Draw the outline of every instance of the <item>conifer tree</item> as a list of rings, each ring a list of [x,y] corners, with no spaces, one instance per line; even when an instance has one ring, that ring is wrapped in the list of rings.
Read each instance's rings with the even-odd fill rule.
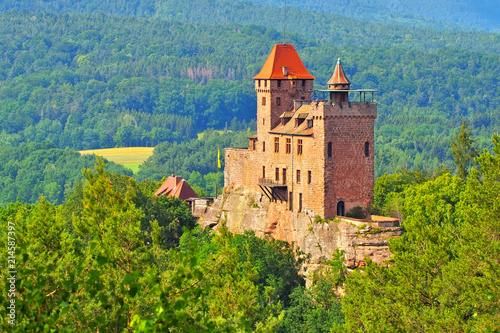
[[[465,182],[469,168],[474,164],[474,158],[478,156],[479,152],[477,148],[477,139],[473,139],[471,135],[471,128],[468,127],[468,123],[464,120],[463,120],[461,128],[459,132],[451,139],[452,155],[454,159],[454,162],[457,168],[457,175]]]

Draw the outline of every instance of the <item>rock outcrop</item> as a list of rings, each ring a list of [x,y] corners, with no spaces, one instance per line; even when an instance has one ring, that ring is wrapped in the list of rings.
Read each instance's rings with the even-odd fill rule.
[[[201,217],[199,223],[203,226],[217,228],[224,219],[229,230],[234,233],[242,233],[247,230],[254,231],[259,238],[269,235],[276,239],[282,240],[292,243],[302,251],[311,254],[310,261],[306,264],[306,269],[314,269],[325,260],[329,259],[336,250],[344,250],[347,267],[352,269],[365,265],[366,258],[381,264],[385,264],[391,255],[388,248],[388,242],[391,237],[399,237],[403,232],[397,220],[385,218],[376,218],[368,220],[359,220],[348,218],[344,218],[327,221],[316,218],[315,212],[307,211],[298,213],[289,211],[286,202],[271,202],[261,193],[248,190],[242,187],[235,188],[225,188],[223,194],[217,198],[212,206]]]

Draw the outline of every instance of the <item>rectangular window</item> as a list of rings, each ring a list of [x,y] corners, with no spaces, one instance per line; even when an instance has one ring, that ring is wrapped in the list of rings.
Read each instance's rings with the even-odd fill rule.
[[[293,192],[289,192],[289,210],[292,211],[293,211]]]
[[[279,137],[275,137],[274,140],[275,147],[274,145],[274,147],[275,153],[279,153]]]
[[[267,87],[267,80],[264,80],[264,87]]]
[[[329,158],[333,157],[332,156],[332,142],[328,142],[328,148],[327,153]]]
[[[255,150],[256,148],[256,140],[250,140],[250,148],[251,150]]]
[[[296,183],[298,183],[298,185],[301,181],[301,172],[302,171],[298,170],[296,172]]]
[[[312,171],[308,171],[308,184],[311,184],[312,180]]]
[[[299,203],[298,211],[301,212],[302,212],[302,193],[299,193],[299,201],[298,205]]]
[[[282,171],[282,176],[283,184],[286,184],[287,176],[286,172],[286,168],[283,168]]]
[[[303,151],[303,141],[302,139],[298,139],[297,153],[298,155],[302,155]]]
[[[278,181],[279,181],[279,177],[280,179],[279,174],[279,168],[276,168],[275,171],[275,180]]]
[[[263,149],[262,149],[263,151],[264,153],[266,149],[265,145],[265,141],[263,141]]]
[[[281,105],[280,101],[280,97],[278,97],[277,96],[276,101],[277,106],[280,106]]]
[[[305,87],[306,85],[306,80],[302,80],[302,87]]]
[[[258,86],[260,89],[261,85],[261,80],[258,80]]]
[[[262,169],[262,177],[265,178],[266,177],[265,170],[265,166],[263,166]]]
[[[277,86],[278,88],[281,87],[281,80],[277,80]]]
[[[286,141],[286,154],[290,154],[291,152],[291,138],[287,138]]]
[[[266,97],[262,97],[262,106],[265,106],[266,104]]]
[[[308,128],[312,128],[313,126],[313,121],[314,120],[310,119],[308,121]]]

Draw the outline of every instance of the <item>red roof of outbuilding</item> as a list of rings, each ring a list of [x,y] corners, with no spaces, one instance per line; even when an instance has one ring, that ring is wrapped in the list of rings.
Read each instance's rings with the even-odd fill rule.
[[[292,44],[276,44],[267,59],[261,70],[257,75],[252,78],[256,79],[315,79],[315,77],[310,74],[305,67]],[[286,77],[284,74],[283,67],[286,67]]]
[[[178,176],[172,175],[165,180],[165,181],[155,193],[155,196],[165,195],[168,196],[172,196],[178,198],[182,200],[186,200],[190,198],[199,198],[194,191],[187,182]]]
[[[343,67],[340,61],[339,57],[333,74],[331,78],[328,82],[327,84],[329,85],[344,84],[350,84],[350,82],[347,78],[344,71]]]

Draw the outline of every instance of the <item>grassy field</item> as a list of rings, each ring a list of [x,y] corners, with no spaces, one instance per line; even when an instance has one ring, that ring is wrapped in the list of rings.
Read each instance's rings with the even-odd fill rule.
[[[153,154],[154,147],[126,147],[122,148],[110,148],[106,149],[84,150],[79,152],[82,154],[94,154],[98,156],[102,156],[108,160],[124,166],[130,169],[135,173],[137,173],[139,169],[139,165],[146,160],[150,156]]]

